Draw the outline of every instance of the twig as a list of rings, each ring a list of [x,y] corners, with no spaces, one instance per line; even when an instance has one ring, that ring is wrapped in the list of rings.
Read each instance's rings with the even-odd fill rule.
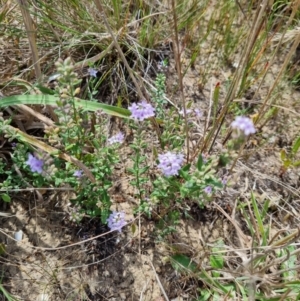
[[[163,293],[164,297],[165,297],[166,301],[169,301],[169,299],[163,287],[159,278],[153,265],[150,259],[149,262],[153,270],[157,281],[162,293]]]
[[[181,56],[178,33],[177,17],[176,13],[175,0],[171,0],[172,5],[173,19],[174,23],[175,43],[176,46],[174,50],[174,54],[176,63],[177,71],[179,82],[180,94],[183,107],[183,110],[185,122],[186,141],[187,153],[187,162],[189,162],[189,151],[190,153],[189,146],[189,140],[188,121],[186,109],[186,103],[184,95],[183,82],[183,76],[181,70]]]

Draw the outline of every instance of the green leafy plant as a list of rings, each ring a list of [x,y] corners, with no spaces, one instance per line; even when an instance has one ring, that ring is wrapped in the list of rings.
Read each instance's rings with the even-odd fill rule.
[[[296,138],[291,148],[291,151],[289,152],[285,151],[287,150],[282,149],[280,153],[280,157],[283,165],[283,171],[286,171],[288,168],[293,167],[299,167],[300,165],[300,160],[298,159],[297,158],[297,154],[299,150],[300,146],[300,137]]]

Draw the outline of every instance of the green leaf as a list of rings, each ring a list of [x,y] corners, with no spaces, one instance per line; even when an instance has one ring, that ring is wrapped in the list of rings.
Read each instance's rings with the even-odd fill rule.
[[[206,290],[201,290],[201,295],[202,296],[198,297],[197,301],[207,301],[211,296],[211,292],[209,290],[205,289]]]
[[[188,256],[180,254],[176,254],[172,256],[171,257],[171,263],[174,269],[179,272],[183,272],[187,273],[188,272],[195,273],[197,270],[197,266]]]
[[[261,236],[262,236],[262,246],[266,246],[267,244],[267,239],[268,227],[265,227],[263,223],[262,216],[262,215],[259,210],[254,194],[251,191],[251,199],[254,212],[255,217],[257,222],[259,231]]]
[[[66,146],[65,147],[65,151],[67,151],[75,147],[77,145],[74,143],[72,143]]]
[[[223,186],[222,182],[219,181],[215,179],[210,179],[212,178],[205,180],[205,185],[208,186],[208,185],[211,186],[219,188],[223,188]]]
[[[221,284],[217,279],[215,279],[208,274],[205,270],[202,270],[199,276],[199,279],[205,283],[210,284],[208,285],[214,288],[214,293],[217,292],[218,289],[225,293],[226,295],[229,291],[227,286]]]
[[[300,135],[295,141],[292,147],[292,153],[295,154],[298,152],[300,145]]]
[[[190,178],[190,177],[189,173],[182,170],[181,171],[180,169],[179,174],[184,180],[188,181]]]
[[[54,90],[53,90],[46,87],[42,85],[39,84],[35,86],[44,94],[53,95],[56,93]]]
[[[1,194],[1,197],[4,202],[10,202],[11,200],[10,196],[7,194]]]
[[[16,95],[14,96],[10,96],[2,98],[0,104],[0,108],[21,104],[26,105],[51,105],[56,106],[58,101],[60,100],[58,96],[52,95]],[[101,110],[105,113],[111,115],[124,118],[128,118],[131,114],[129,110],[123,108],[119,108],[115,106],[105,104],[92,101],[83,100],[78,98],[74,98],[74,104],[76,108],[81,108],[86,111],[96,111]]]
[[[297,161],[293,163],[293,166],[296,167],[300,166],[300,161]]]
[[[139,171],[139,175],[141,175],[148,171],[149,170],[149,166],[148,166],[141,168]]]
[[[290,159],[286,159],[283,163],[283,164],[286,169],[289,168],[292,163]]]
[[[283,148],[280,152],[280,157],[282,162],[284,162],[285,161],[287,156],[286,157],[286,152]]]
[[[181,171],[187,172],[187,170],[188,172],[191,166],[191,164],[188,164],[186,165],[185,166],[181,168]]]
[[[7,301],[17,301],[17,299],[10,295],[2,285],[0,283],[0,291],[4,296],[5,298],[6,296]]]
[[[6,248],[4,244],[2,243],[0,243],[0,255],[1,257],[4,253],[5,255]]]
[[[197,162],[197,168],[200,172],[201,171],[203,164],[203,158],[202,154],[199,154]]]
[[[135,223],[132,223],[131,226],[131,233],[134,235],[136,233],[137,227]]]
[[[223,253],[219,253],[223,248],[224,244],[222,240],[219,240],[216,247],[213,247],[212,252],[217,254],[210,255],[210,263],[213,268],[218,269],[222,269],[224,266],[224,260],[222,254]]]

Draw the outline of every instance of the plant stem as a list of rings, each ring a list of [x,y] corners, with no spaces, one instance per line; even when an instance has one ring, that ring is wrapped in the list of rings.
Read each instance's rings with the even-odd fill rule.
[[[179,41],[178,34],[177,15],[176,14],[175,0],[171,0],[172,6],[173,18],[174,24],[175,44],[176,45],[174,53],[176,64],[179,82],[180,92],[184,115],[185,123],[186,144],[187,150],[187,162],[189,162],[189,138],[188,125],[186,109],[186,103],[184,95],[183,84],[183,78],[181,70],[181,57]]]

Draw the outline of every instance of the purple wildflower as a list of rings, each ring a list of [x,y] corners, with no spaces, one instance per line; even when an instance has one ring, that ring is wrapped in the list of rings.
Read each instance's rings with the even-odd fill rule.
[[[202,110],[200,110],[196,108],[197,109],[194,109],[195,116],[198,118],[201,118],[203,115],[204,114],[200,111]]]
[[[17,147],[17,143],[16,142],[12,142],[11,144],[12,148],[16,148]]]
[[[97,70],[93,68],[88,68],[88,72],[91,77],[97,77],[98,70]]]
[[[74,176],[78,178],[82,177],[83,173],[83,171],[81,170],[76,170],[73,175]]]
[[[119,133],[115,135],[108,139],[108,144],[121,143],[124,141],[124,134],[120,132]]]
[[[152,105],[148,103],[144,100],[143,100],[139,103],[134,103],[130,106],[127,108],[129,109],[131,113],[131,117],[136,120],[142,121],[147,118],[152,117],[155,115],[155,110],[152,106]]]
[[[227,184],[228,180],[226,176],[224,176],[221,181],[224,186]]]
[[[43,169],[44,161],[39,159],[35,157],[31,154],[28,155],[28,160],[26,162],[27,166],[28,164],[32,172],[36,172],[41,174],[43,171]]]
[[[232,128],[237,129],[244,133],[245,136],[247,136],[256,132],[253,122],[250,118],[243,116],[237,116],[235,120],[231,123]]]
[[[186,114],[188,115],[192,113],[194,111],[191,109],[186,109]],[[184,109],[181,109],[179,112],[180,115],[183,116],[184,116]]]
[[[164,175],[168,177],[169,176],[178,175],[178,171],[181,169],[183,162],[184,158],[183,154],[177,154],[169,152],[166,152],[168,153],[158,155],[159,162],[158,167],[162,172]]]
[[[204,188],[204,192],[208,195],[212,194],[212,187],[210,186],[208,186]]]
[[[127,224],[125,220],[125,213],[123,212],[118,212],[114,211],[114,212],[110,214],[109,218],[107,219],[108,227],[109,227],[111,231],[118,230],[120,233],[121,231],[121,229]]]

